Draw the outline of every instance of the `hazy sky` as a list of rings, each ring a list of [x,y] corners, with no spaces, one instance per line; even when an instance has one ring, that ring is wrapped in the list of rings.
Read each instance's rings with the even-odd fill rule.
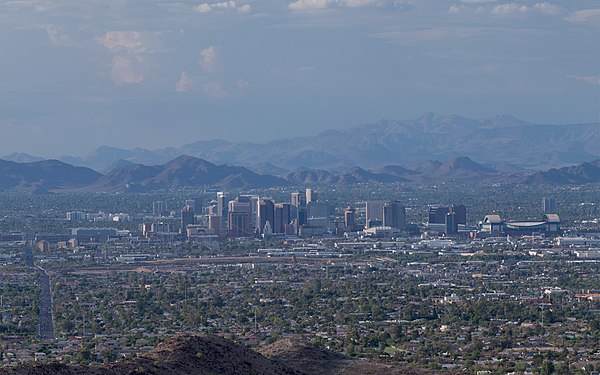
[[[508,113],[526,121],[542,123],[592,122],[600,120],[600,9],[598,0],[535,1],[467,0],[368,0],[226,1],[222,2],[117,0],[0,0],[0,155],[18,151],[49,157],[65,154],[85,154],[101,144],[130,148],[176,146],[202,139],[218,138],[256,141],[316,133],[327,128],[344,128],[381,119],[410,119],[429,111],[478,118]]]

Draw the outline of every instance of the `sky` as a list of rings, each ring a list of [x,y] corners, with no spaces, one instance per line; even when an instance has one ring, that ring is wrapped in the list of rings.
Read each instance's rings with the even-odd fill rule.
[[[600,121],[600,6],[597,0],[536,1],[468,0],[249,0],[213,2],[195,1],[89,0],[0,0],[0,156],[19,151],[45,157],[86,154],[101,145],[155,149],[215,138],[254,142],[316,134],[328,128],[341,129],[385,119],[412,119],[430,111],[481,119],[507,113],[528,122],[557,124]]]

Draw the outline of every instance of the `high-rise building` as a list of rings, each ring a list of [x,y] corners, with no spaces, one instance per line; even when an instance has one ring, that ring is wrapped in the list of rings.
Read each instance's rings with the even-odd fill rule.
[[[307,219],[314,218],[324,218],[329,217],[329,205],[325,202],[311,201],[313,202],[308,203],[307,206]]]
[[[252,235],[251,218],[251,196],[247,195],[240,195],[234,201],[229,201],[228,208],[228,228],[230,237],[247,237]]]
[[[260,197],[258,196],[253,196],[250,198],[251,212],[251,226],[254,228],[259,228],[260,224],[260,217],[259,213]]]
[[[259,203],[259,207],[258,216],[259,217],[258,224],[258,228],[263,235],[266,223],[268,222],[271,229],[273,230],[275,223],[275,207],[274,202],[270,199],[261,199]]]
[[[445,232],[447,235],[451,235],[459,233],[458,232],[458,215],[454,212],[448,212],[445,216]]]
[[[212,216],[209,212],[208,221],[208,228],[212,234],[218,235],[220,237],[223,235],[222,220],[221,216],[213,215]]]
[[[307,206],[306,199],[306,195],[299,192],[291,192],[291,216],[293,220],[295,220],[297,226],[306,224],[307,217],[306,204]]]
[[[222,226],[225,227],[227,222],[228,214],[228,197],[226,192],[217,192],[217,215],[215,216],[219,216],[221,217],[223,221]]]
[[[229,211],[228,226],[229,236],[233,238],[242,237],[248,237],[252,235],[252,232],[250,224],[250,212]]]
[[[467,225],[466,214],[466,208],[464,205],[460,204],[455,204],[450,207],[450,212],[452,212],[456,214],[456,218],[457,224]]]
[[[344,214],[344,224],[347,229],[347,230],[352,231],[356,230],[356,228],[355,209],[350,206],[345,209]]]
[[[274,223],[272,227],[273,233],[278,234],[283,234],[287,233],[287,228],[290,222],[290,218],[291,206],[289,203],[276,203],[274,209]]]
[[[308,187],[305,191],[306,204],[317,201],[318,200],[316,192],[309,188]]]
[[[405,207],[398,201],[392,201],[388,202],[385,202],[382,209],[383,221],[383,226],[387,226],[398,229],[403,230],[405,229],[406,225],[405,223],[406,219]]]
[[[162,201],[155,201],[157,202],[153,202],[153,216],[164,216],[164,214],[167,210],[167,207],[166,202]]]
[[[201,199],[197,198],[193,198],[195,199],[189,199],[185,201],[185,206],[188,206],[192,208],[194,212],[194,213],[198,215],[202,213],[202,206]]]
[[[545,213],[556,213],[556,202],[555,198],[547,197],[543,197],[542,200],[542,212]]]
[[[428,223],[433,224],[445,224],[445,222],[446,214],[450,211],[449,207],[445,206],[441,206],[433,205],[434,206],[429,206],[428,219]]]
[[[196,222],[195,221],[194,211],[191,206],[187,206],[181,209],[181,234],[185,237],[187,237],[187,227],[188,225],[192,225]]]
[[[366,204],[365,227],[367,228],[371,227],[375,223],[383,223],[383,208],[385,201],[378,200],[376,201],[367,201]]]

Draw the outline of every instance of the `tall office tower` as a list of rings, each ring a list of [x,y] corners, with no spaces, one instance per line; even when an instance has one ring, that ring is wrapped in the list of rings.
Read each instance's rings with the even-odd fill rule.
[[[385,202],[383,206],[383,225],[402,230],[406,228],[405,220],[406,222],[406,216],[405,207],[398,201],[392,201],[388,202]]]
[[[347,229],[347,230],[352,231],[356,230],[355,211],[355,209],[350,206],[344,210],[344,224]]]
[[[251,212],[251,226],[254,228],[259,228],[260,222],[259,209],[260,201],[260,197],[258,196],[253,196],[250,198]]]
[[[195,198],[193,199],[189,199],[185,201],[185,206],[188,206],[192,208],[194,212],[194,213],[199,215],[202,211],[202,204],[200,199],[199,198]]]
[[[366,206],[365,227],[367,228],[371,227],[373,223],[381,223],[383,220],[383,208],[385,201],[376,200],[378,201],[367,201]]]
[[[153,216],[163,216],[164,212],[168,211],[167,210],[167,207],[166,202],[162,201],[155,201],[157,202],[153,202]]]
[[[291,211],[292,219],[296,220],[297,225],[302,225],[306,223],[307,214],[306,209],[306,195],[299,192],[291,192],[291,199],[292,213]]]
[[[229,201],[228,210],[228,228],[230,237],[246,237],[252,235],[251,224],[251,196],[247,195],[240,195],[234,201]]]
[[[458,215],[454,212],[448,212],[445,216],[445,233],[449,235],[457,234],[458,232]]]
[[[305,194],[306,204],[308,204],[312,202],[318,201],[317,193],[311,189],[310,188],[306,188],[308,189],[305,189]]]
[[[435,205],[433,206],[429,206],[428,219],[428,223],[433,224],[445,224],[445,219],[446,215],[449,211],[449,207],[443,206],[439,206]]]
[[[329,205],[325,202],[311,201],[313,202],[308,203],[307,206],[307,219],[314,218],[325,218],[329,217]]]
[[[267,222],[268,222],[271,229],[273,229],[275,224],[275,206],[273,201],[269,199],[261,199],[259,203],[259,210],[258,217],[259,215],[258,223],[258,227],[261,234],[264,234],[264,229]]]
[[[222,217],[218,216],[218,209],[216,201],[212,201],[207,210],[208,212],[208,228],[212,233],[217,235],[221,237],[223,233],[222,221]]]
[[[542,209],[543,213],[556,213],[556,202],[555,198],[547,197],[543,197],[542,200]]]
[[[192,225],[195,223],[194,216],[194,211],[192,207],[191,206],[187,206],[181,209],[181,232],[182,236],[187,237],[187,227],[188,225]]]
[[[274,223],[272,227],[273,233],[278,234],[287,234],[287,227],[290,222],[290,217],[291,205],[288,203],[276,203],[274,209]]]
[[[223,221],[222,226],[226,226],[227,219],[228,217],[227,212],[228,214],[228,197],[226,192],[217,192],[217,216],[221,217]]]
[[[228,229],[230,238],[244,237],[248,237],[252,235],[252,232],[250,224],[250,212],[229,211],[228,224]]]
[[[450,212],[452,212],[456,214],[456,218],[457,224],[467,225],[465,224],[467,223],[466,216],[466,208],[464,205],[460,204],[456,205],[457,204],[450,206]]]

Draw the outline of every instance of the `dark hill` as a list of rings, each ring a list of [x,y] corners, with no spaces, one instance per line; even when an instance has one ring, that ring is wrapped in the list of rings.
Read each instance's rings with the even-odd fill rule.
[[[135,358],[104,366],[69,366],[56,364],[40,365],[27,365],[13,369],[3,369],[6,375],[77,375],[81,374],[104,375],[145,374],[178,375],[229,375],[252,374],[277,375],[300,375],[307,374],[286,366],[277,361],[269,359],[256,352],[218,336],[185,336],[172,337],[160,344],[153,350],[147,354]]]
[[[328,171],[320,169],[316,170],[307,168],[299,168],[291,172],[290,172],[283,177],[292,182],[302,184],[315,184],[313,183],[322,184],[334,184],[338,182],[339,178],[335,176]]]
[[[256,188],[287,185],[287,181],[270,175],[260,175],[244,167],[221,165],[216,165],[207,161],[186,155],[182,155],[162,165],[152,166],[147,166],[139,164],[126,165],[115,168],[86,189],[93,191],[146,191],[177,188],[187,186],[217,186],[223,188]]]
[[[260,349],[260,353],[221,337],[209,335],[202,336],[183,335],[167,339],[149,353],[108,365],[86,366],[71,366],[59,364],[28,364],[13,368],[2,368],[2,373],[8,375],[120,375],[143,374],[178,375],[316,375],[426,375],[435,373],[428,370],[377,363],[365,360],[358,360],[301,342],[293,342],[287,339],[281,340]],[[457,373],[446,370],[445,374],[452,375]]]
[[[597,183],[600,182],[600,159],[597,160],[583,163],[578,165],[560,168],[558,169],[554,168],[544,172],[538,172],[526,178],[524,182],[531,185],[538,184],[552,184],[556,185],[575,184]]]
[[[78,188],[88,185],[97,180],[102,175],[91,169],[83,167],[77,167],[55,160],[46,160],[27,163],[19,163],[8,161],[0,160],[0,191],[14,191],[34,193],[47,193],[54,190]]]
[[[340,177],[340,183],[350,185],[356,183],[381,182],[380,183],[407,182],[408,180],[402,177],[394,175],[382,173],[375,173],[366,170],[359,167],[353,167]]]

